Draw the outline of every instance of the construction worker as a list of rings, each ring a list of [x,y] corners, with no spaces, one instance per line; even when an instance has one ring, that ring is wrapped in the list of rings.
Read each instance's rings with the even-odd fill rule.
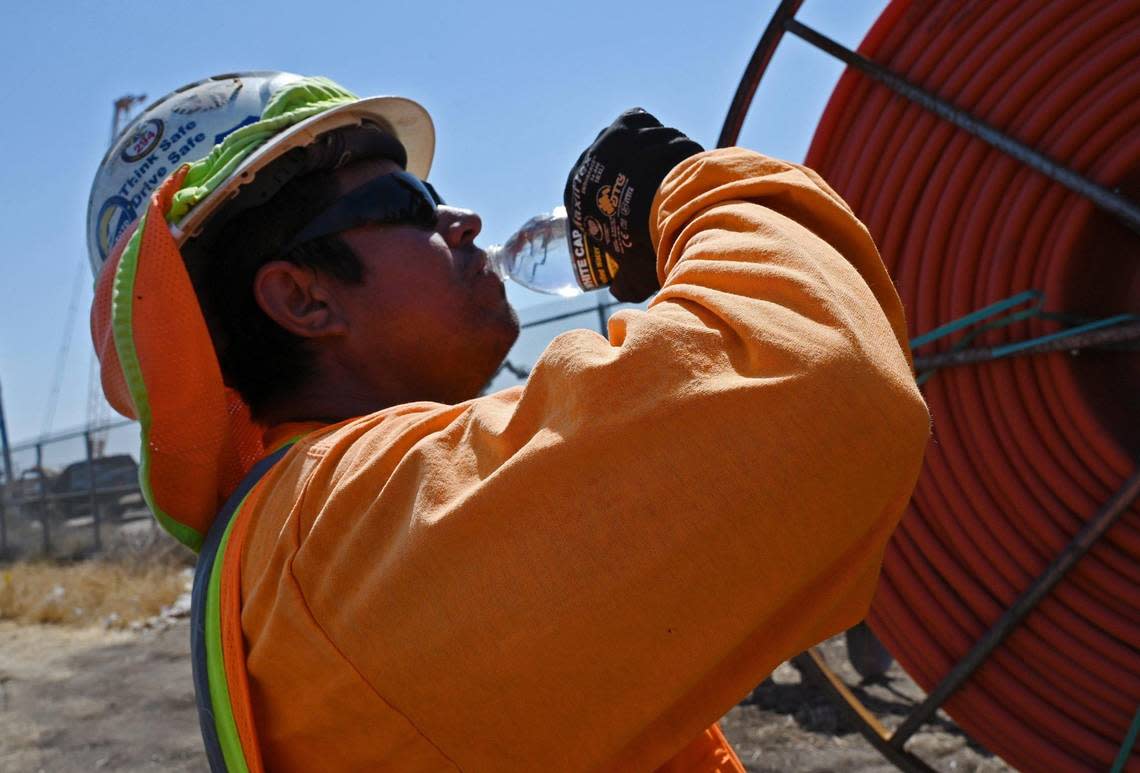
[[[199,554],[193,624],[196,690],[211,767],[232,770],[743,770],[715,723],[778,663],[864,617],[883,549],[917,478],[928,433],[928,414],[913,380],[902,307],[869,235],[842,200],[813,171],[739,148],[708,152],[640,110],[623,114],[581,155],[566,184],[572,249],[626,301],[657,295],[647,309],[615,313],[607,337],[579,329],[552,340],[522,386],[478,397],[516,337],[519,325],[476,242],[481,224],[473,212],[447,206],[427,182],[435,135],[425,110],[398,97],[359,99],[328,80],[249,72],[203,81],[174,93],[140,115],[108,155],[94,185],[88,223],[98,286],[91,320],[105,391],[116,409],[141,421],[143,490],[159,522]]]

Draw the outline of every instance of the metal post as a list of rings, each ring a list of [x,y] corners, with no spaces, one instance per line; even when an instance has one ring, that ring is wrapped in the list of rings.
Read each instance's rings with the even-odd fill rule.
[[[1004,639],[1050,591],[1132,503],[1140,496],[1140,467],[1084,526],[1064,550],[955,666],[928,697],[908,716],[891,737],[890,744],[900,750],[905,743],[971,675]]]
[[[101,519],[97,499],[97,489],[95,473],[95,457],[93,451],[93,442],[90,429],[86,429],[84,433],[86,456],[89,473],[89,484],[88,488],[89,502],[93,518],[93,547],[95,552],[99,552],[102,548],[101,541]]]
[[[777,8],[759,41],[739,84],[722,128],[717,144],[718,148],[728,147],[735,144],[761,78],[767,67],[785,31],[788,20],[792,19],[802,4],[803,0],[783,0]]]
[[[3,408],[2,389],[0,387],[0,445],[2,445],[4,470],[6,485],[5,491],[10,491],[14,481],[9,440],[6,426],[6,422]]]
[[[0,559],[6,558],[8,551],[7,526],[7,502],[11,500],[15,485],[11,455],[2,398],[2,388],[0,388],[0,450],[2,450],[4,478],[4,486],[0,493]]]
[[[51,553],[50,531],[47,494],[47,481],[43,466],[42,443],[37,442],[35,447],[36,455],[36,469],[39,476],[39,501],[40,519],[42,531],[42,539],[44,556],[49,557]]]
[[[2,493],[0,491],[0,561],[5,560],[8,554],[7,523],[6,524],[8,510],[7,503],[9,499],[10,482]]]
[[[600,293],[597,300],[596,311],[598,318],[599,333],[604,337],[607,337],[608,333],[607,317],[606,312],[609,307],[604,301]]]
[[[1134,231],[1140,233],[1140,205],[1104,187],[1014,138],[947,101],[936,96],[867,58],[844,47],[835,41],[793,19],[788,19],[784,24],[784,29],[820,49],[875,79],[894,91],[989,144],[1033,169],[1062,184],[1118,218]]]

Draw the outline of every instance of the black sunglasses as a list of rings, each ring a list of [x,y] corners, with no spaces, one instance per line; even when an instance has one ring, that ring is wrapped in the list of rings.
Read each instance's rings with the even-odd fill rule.
[[[438,220],[437,206],[445,203],[432,186],[411,174],[402,171],[384,175],[360,186],[334,202],[305,226],[282,250],[285,255],[301,244],[367,224],[386,225],[412,225],[434,229]]]

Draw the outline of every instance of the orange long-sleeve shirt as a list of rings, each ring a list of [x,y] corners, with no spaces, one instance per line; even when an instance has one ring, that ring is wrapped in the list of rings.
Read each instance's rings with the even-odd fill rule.
[[[911,374],[902,308],[871,239],[846,205],[811,171],[738,148],[695,155],[670,173],[657,194],[650,218],[663,288],[646,311],[622,311],[610,319],[608,339],[585,329],[562,334],[547,347],[525,385],[456,405],[406,404],[311,433],[280,462],[241,517],[248,520],[240,557],[241,616],[251,701],[262,756],[269,770],[650,770],[669,761],[787,657],[861,619],[869,605],[884,545],[915,484],[928,434],[928,415]]]

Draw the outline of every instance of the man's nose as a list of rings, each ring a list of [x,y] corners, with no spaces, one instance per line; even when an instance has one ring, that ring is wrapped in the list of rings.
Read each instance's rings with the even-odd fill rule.
[[[438,220],[437,231],[443,235],[449,246],[454,249],[471,244],[481,231],[482,227],[481,218],[473,211],[440,205],[438,209]]]

